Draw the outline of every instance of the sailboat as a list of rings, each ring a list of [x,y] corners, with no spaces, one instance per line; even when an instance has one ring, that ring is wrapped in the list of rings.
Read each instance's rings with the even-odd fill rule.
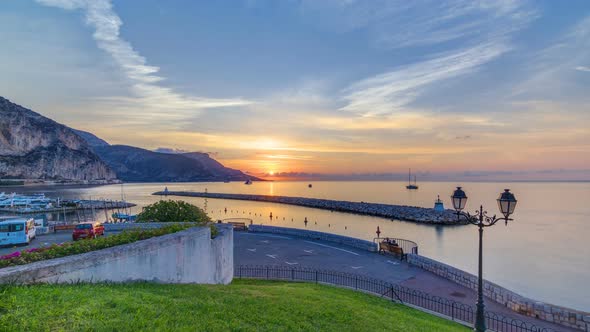
[[[411,175],[411,169],[409,169],[408,181],[408,185],[406,187],[407,189],[412,190],[417,190],[418,188],[418,186],[416,184],[416,177],[414,174],[414,182],[412,185],[411,180],[412,173]]]
[[[134,215],[130,214],[130,211],[126,205],[126,197],[124,192],[123,183],[121,185],[121,196],[123,212],[120,212],[118,208],[117,211],[110,216],[114,219],[112,220],[123,222],[128,222],[135,221],[137,216],[138,215]],[[167,193],[167,186],[165,190]]]

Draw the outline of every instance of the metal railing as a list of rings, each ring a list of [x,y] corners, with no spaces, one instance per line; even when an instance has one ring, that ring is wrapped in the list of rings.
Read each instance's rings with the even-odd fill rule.
[[[266,266],[238,265],[234,270],[234,277],[239,278],[308,282],[333,285],[370,293],[396,302],[430,311],[454,321],[473,325],[475,321],[475,311],[472,306],[396,284],[360,275],[346,273],[342,272],[307,268],[295,268],[283,266]],[[539,327],[531,323],[487,311],[486,316],[486,322],[489,330],[501,332],[554,332],[555,330],[549,328]]]
[[[381,241],[386,240],[394,241],[402,248],[404,253],[407,253],[418,254],[418,245],[417,243],[410,240],[403,239],[397,238],[385,237],[383,238],[379,237],[373,239],[373,242],[377,244],[378,246]]]

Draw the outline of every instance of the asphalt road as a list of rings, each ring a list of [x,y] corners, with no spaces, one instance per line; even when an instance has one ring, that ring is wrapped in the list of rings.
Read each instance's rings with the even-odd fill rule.
[[[476,292],[429,272],[402,262],[390,255],[382,255],[338,244],[288,236],[260,233],[234,232],[234,265],[278,265],[322,269],[365,275],[374,278],[398,284],[469,305],[476,305]],[[547,327],[559,331],[568,331],[564,327],[536,319],[520,315],[509,309],[495,302],[489,300],[485,302],[487,310],[532,323],[539,327]]]

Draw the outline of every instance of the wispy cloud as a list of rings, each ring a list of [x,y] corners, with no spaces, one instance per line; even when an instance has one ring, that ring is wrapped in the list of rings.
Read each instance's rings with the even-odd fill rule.
[[[548,46],[535,54],[527,58],[526,68],[526,78],[518,84],[512,88],[512,95],[522,98],[550,98],[571,100],[572,94],[578,93],[582,96],[587,96],[585,82],[579,82],[575,71],[589,72],[590,68],[584,65],[590,61],[590,15],[587,15],[569,28],[563,34],[549,42]]]
[[[125,106],[144,106],[161,110],[191,111],[208,108],[246,105],[252,102],[240,98],[218,99],[189,96],[176,92],[172,89],[159,84],[164,78],[158,75],[159,67],[147,65],[147,60],[134,49],[130,43],[120,37],[120,28],[123,23],[121,19],[114,11],[111,0],[37,0],[38,3],[67,10],[82,10],[85,15],[86,23],[95,29],[93,36],[99,48],[108,53],[121,68],[125,75],[130,80],[132,92],[136,95],[132,98],[126,97],[122,98],[118,97],[110,98],[111,102],[119,103]]]
[[[370,32],[379,46],[389,48],[400,48],[438,44],[458,40],[471,40],[485,38],[493,38],[508,34],[524,27],[537,16],[537,12],[529,2],[524,0],[485,1],[455,0],[444,1],[432,0],[421,1],[387,0],[358,1],[352,0],[329,0],[325,1],[301,0],[300,5],[304,15],[322,17],[321,25],[331,25],[338,31],[343,32],[363,28]]]
[[[344,99],[349,103],[340,109],[368,116],[370,115],[389,114],[400,110],[418,98],[422,92],[432,84],[444,80],[475,71],[481,65],[490,61],[509,50],[509,47],[501,43],[483,44],[453,53],[444,55],[424,61],[405,66],[395,70],[374,76],[353,84],[344,91]]]

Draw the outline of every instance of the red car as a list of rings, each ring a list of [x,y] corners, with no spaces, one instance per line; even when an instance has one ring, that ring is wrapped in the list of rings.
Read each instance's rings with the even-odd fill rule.
[[[95,238],[99,236],[104,236],[104,226],[100,223],[84,222],[77,225],[76,226],[73,232],[73,240],[75,241],[79,239],[88,238]]]

